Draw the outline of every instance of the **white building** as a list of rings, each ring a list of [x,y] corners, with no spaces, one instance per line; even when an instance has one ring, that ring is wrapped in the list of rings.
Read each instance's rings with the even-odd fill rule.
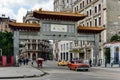
[[[104,49],[104,51],[106,55],[105,56],[104,61],[105,63],[105,59],[107,64],[108,63],[112,64],[113,61],[113,64],[117,64],[120,63],[120,42],[109,42],[111,43],[106,43],[104,46],[105,51]]]

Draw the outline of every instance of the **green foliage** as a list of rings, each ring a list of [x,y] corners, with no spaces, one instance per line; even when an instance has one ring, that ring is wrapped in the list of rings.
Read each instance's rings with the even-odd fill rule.
[[[71,50],[68,52],[77,53],[81,53],[83,49],[77,49],[75,48]]]
[[[13,55],[13,41],[12,36],[13,38],[13,33],[5,31],[6,32],[0,32],[0,48],[2,48],[2,55],[11,56]]]
[[[106,48],[105,54],[106,62],[109,63],[110,63],[110,48]]]
[[[52,60],[53,58],[53,53],[49,53],[49,59]]]
[[[110,40],[111,42],[116,41],[120,41],[120,36],[119,36],[116,34],[112,36]]]

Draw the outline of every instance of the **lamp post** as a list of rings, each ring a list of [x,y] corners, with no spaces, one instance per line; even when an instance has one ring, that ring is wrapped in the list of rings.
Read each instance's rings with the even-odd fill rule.
[[[0,53],[2,57],[2,49],[0,49]]]
[[[85,60],[87,60],[87,45],[85,43]]]

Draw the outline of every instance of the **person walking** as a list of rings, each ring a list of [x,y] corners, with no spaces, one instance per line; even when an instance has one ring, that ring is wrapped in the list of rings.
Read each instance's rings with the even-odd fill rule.
[[[26,65],[28,65],[29,60],[28,59],[27,57],[25,60]]]
[[[89,66],[92,67],[92,62],[91,57],[89,61]]]
[[[114,58],[111,58],[111,67],[113,67],[114,62]]]
[[[23,60],[23,64],[25,65],[26,64],[25,57]]]
[[[119,68],[120,66],[120,59],[119,61]]]

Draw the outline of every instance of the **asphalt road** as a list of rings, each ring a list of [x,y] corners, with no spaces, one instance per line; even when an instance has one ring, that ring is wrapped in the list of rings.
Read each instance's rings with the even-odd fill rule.
[[[102,70],[99,70],[91,68],[89,72],[84,72],[80,71],[78,72],[70,70],[66,67],[64,66],[57,66],[56,61],[48,61],[44,62],[44,65],[42,69],[40,70],[42,70],[48,73],[48,74],[42,77],[31,78],[17,79],[11,79],[14,80],[120,80],[120,78],[119,73],[115,72],[106,71]]]

